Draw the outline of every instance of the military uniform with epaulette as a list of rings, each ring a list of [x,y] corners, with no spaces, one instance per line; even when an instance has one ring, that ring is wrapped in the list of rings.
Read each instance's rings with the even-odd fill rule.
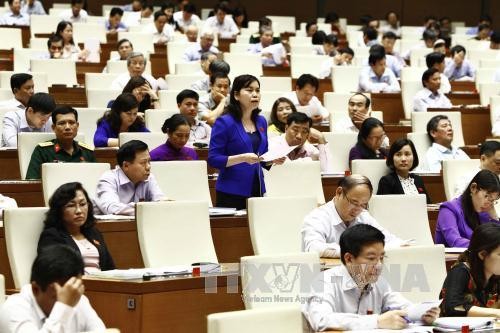
[[[44,163],[59,163],[70,162],[74,163],[87,162],[97,162],[94,153],[94,149],[90,146],[84,143],[73,140],[73,144],[74,150],[72,155],[69,155],[58,142],[57,139],[52,139],[54,140],[39,143],[35,148],[32,154],[29,166],[26,175],[26,179],[41,179],[41,165]]]

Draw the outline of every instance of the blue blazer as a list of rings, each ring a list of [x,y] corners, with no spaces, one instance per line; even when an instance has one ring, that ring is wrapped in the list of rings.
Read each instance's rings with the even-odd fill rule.
[[[258,172],[260,179],[262,194],[266,192],[261,164],[257,163],[252,165],[245,163],[241,163],[230,167],[226,167],[229,156],[247,153],[253,153],[252,143],[245,130],[241,121],[236,119],[232,115],[226,114],[217,119],[212,129],[208,155],[208,163],[213,167],[219,169],[219,175],[216,184],[216,190],[221,192],[248,197],[251,196],[254,175]],[[258,155],[261,155],[268,151],[267,127],[267,123],[264,117],[257,115],[256,127],[261,139],[260,145],[258,151]]]

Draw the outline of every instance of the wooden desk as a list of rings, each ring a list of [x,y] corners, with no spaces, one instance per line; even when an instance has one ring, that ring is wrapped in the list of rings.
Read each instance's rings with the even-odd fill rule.
[[[268,66],[263,66],[263,72],[264,76],[281,77],[290,77],[291,75],[291,70],[290,66],[285,67],[283,66],[270,67]]]
[[[69,105],[76,108],[81,107],[87,107],[87,100],[85,88],[81,87],[68,87],[59,85],[55,85],[48,88],[50,93],[54,98],[57,104]]]
[[[396,124],[384,124],[384,126],[385,132],[389,139],[389,142],[393,143],[394,142],[398,139],[402,138],[406,138],[407,134],[411,132],[411,126],[400,125]]]
[[[76,62],[77,81],[80,85],[84,86],[85,84],[85,73],[102,73],[103,70],[106,65],[107,58],[102,57],[101,62],[97,63],[91,62]],[[85,99],[85,103],[87,103],[86,98]]]
[[[205,333],[207,329],[206,315],[213,313],[240,310],[244,309],[238,281],[238,265],[230,265],[228,271],[215,275],[195,277],[169,278],[145,282],[141,280],[118,281],[84,277],[85,293],[94,308],[103,320],[107,327],[118,327],[122,333],[191,332]],[[210,289],[206,290],[205,285],[215,285]]]
[[[168,62],[166,53],[152,53],[154,54],[150,54],[151,67],[152,75],[156,78],[165,77],[165,75],[169,74],[168,66]]]
[[[236,38],[225,38],[219,37],[218,40],[218,44],[217,48],[218,48],[220,52],[229,52],[230,50],[230,44],[236,42]]]
[[[476,105],[480,104],[480,98],[478,93],[476,92],[452,92],[448,94],[446,94],[447,96],[450,100],[453,106],[454,105]]]
[[[0,50],[0,70],[5,71],[12,71],[13,69],[13,49],[8,49],[10,50]]]
[[[450,81],[451,89],[452,92],[472,92],[477,93],[476,86],[474,81]]]
[[[400,120],[405,118],[402,100],[401,93],[371,93],[372,103],[372,109],[376,111],[383,111],[383,116],[384,124],[399,124]]]

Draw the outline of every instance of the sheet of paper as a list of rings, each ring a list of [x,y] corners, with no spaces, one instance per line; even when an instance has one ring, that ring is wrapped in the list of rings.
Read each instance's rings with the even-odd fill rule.
[[[490,327],[494,324],[494,318],[490,317],[443,317],[435,319],[437,320],[433,324],[439,328],[460,330],[463,325],[468,325],[470,329],[474,329]]]
[[[109,279],[118,279],[122,280],[137,279],[141,279],[145,274],[158,275],[163,275],[170,274],[174,275],[179,274],[188,274],[192,272],[191,266],[187,265],[177,265],[173,266],[168,266],[157,268],[151,268],[129,269],[119,269],[104,271],[97,271],[89,273],[88,276],[93,277]]]
[[[95,219],[98,220],[133,220],[134,218],[133,216],[123,215],[108,214],[106,215],[94,215]]]
[[[317,115],[321,115],[321,111],[316,107],[313,105],[306,105],[304,106],[296,106],[297,111],[305,114],[309,117],[311,117]]]
[[[466,249],[467,251],[467,248],[453,247],[449,248],[445,248],[445,253],[463,253]]]
[[[211,208],[209,208],[209,215],[212,216],[233,215],[235,215],[236,211],[236,208],[215,207],[213,207]]]
[[[429,310],[434,307],[439,307],[439,304],[440,306],[442,300],[438,300],[436,301],[431,301],[419,303],[415,303],[411,305],[407,308],[408,314],[408,319],[413,322],[416,322],[421,320],[422,315],[423,315]]]
[[[287,156],[290,152],[296,148],[298,146],[286,146],[282,145],[282,146],[277,147],[277,149],[271,151],[271,150],[260,156],[262,159],[262,161],[267,162]]]

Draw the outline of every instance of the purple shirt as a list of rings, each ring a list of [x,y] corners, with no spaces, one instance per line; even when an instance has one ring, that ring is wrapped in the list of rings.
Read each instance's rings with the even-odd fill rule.
[[[462,195],[452,200],[442,203],[439,210],[435,235],[435,244],[443,244],[447,247],[468,247],[473,231],[469,226],[466,220],[461,202]],[[479,215],[479,223],[481,224],[489,222],[494,222],[499,223],[499,221],[492,219],[487,212],[481,212]]]
[[[199,160],[196,151],[192,148],[184,146],[180,150],[173,147],[167,139],[167,142],[157,147],[150,152],[150,156],[152,161],[169,161],[182,160],[180,161],[189,160]]]
[[[119,133],[114,131],[111,127],[110,123],[104,119],[98,123],[96,131],[94,135],[94,147],[108,147],[108,138],[118,138]],[[151,132],[143,125],[136,130],[129,132]]]

